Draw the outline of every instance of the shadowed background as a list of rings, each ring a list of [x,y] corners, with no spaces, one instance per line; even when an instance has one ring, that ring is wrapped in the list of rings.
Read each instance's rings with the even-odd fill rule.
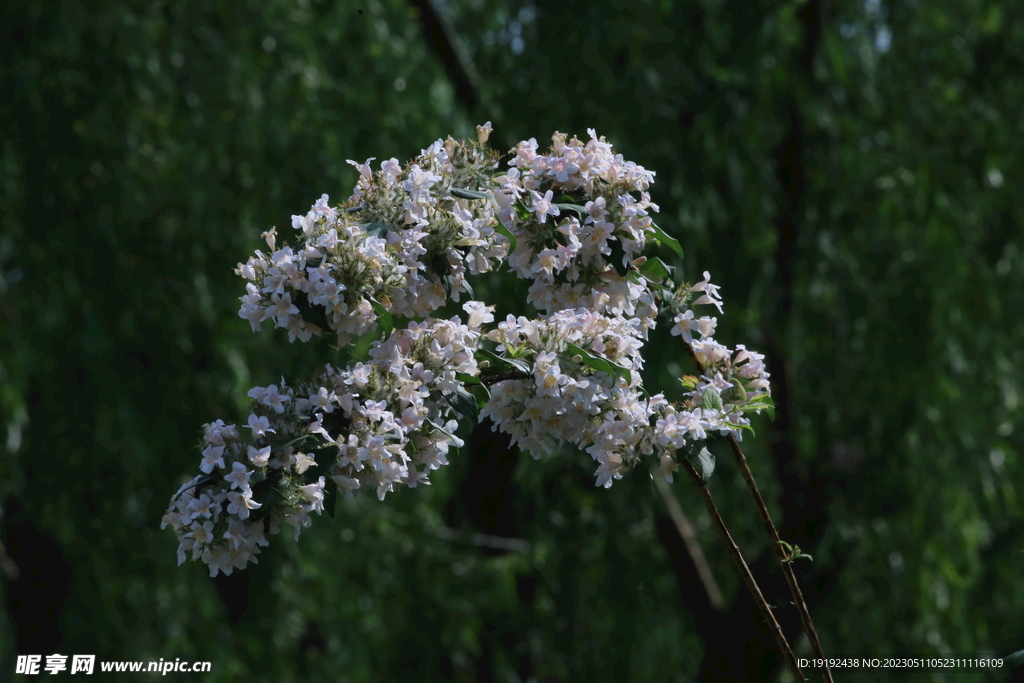
[[[726,0],[523,4],[499,0],[7,3],[3,11],[0,119],[0,504],[1,680],[13,673],[15,654],[96,654],[100,660],[210,660],[209,681],[720,681],[773,679],[782,662],[688,481],[672,488],[722,593],[709,592],[665,502],[642,470],[605,489],[594,488],[590,457],[572,452],[537,463],[482,429],[427,488],[339,503],[336,520],[320,519],[296,542],[277,536],[252,570],[213,580],[199,563],[176,566],[174,534],[158,529],[168,498],[196,468],[201,423],[243,416],[246,390],[346,358],[321,346],[289,344],[281,329],[254,334],[236,313],[243,283],[232,272],[273,224],[282,231],[322,193],[346,199],[357,174],[344,160],[410,158],[440,136],[471,136],[474,124],[492,120],[498,145],[594,128],[628,158],[655,171],[659,224],[684,245],[683,276],[695,282],[708,269],[726,299],[717,338],[767,353],[778,412],[743,443],[784,539],[814,556],[796,567],[826,651],[851,655],[1004,654],[1024,648],[1021,439],[1024,290],[1020,227],[1024,133],[1024,7],[1012,1],[955,0],[847,3]],[[739,474],[722,452],[711,489],[793,644],[809,651]],[[652,337],[645,377],[651,390],[671,391],[690,366],[664,325]],[[495,275],[475,286],[480,298],[522,311],[523,285]],[[883,671],[878,680],[955,680],[940,673]],[[1009,679],[957,671],[955,681]]]

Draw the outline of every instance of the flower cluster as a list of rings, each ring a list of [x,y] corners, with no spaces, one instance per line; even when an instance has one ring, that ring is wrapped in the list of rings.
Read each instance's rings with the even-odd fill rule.
[[[555,312],[536,321],[510,316],[486,337],[498,343],[502,351],[514,358],[525,358],[531,362],[531,378],[501,381],[491,389],[491,398],[480,414],[490,417],[497,428],[511,435],[513,441],[536,458],[549,454],[568,443],[587,451],[599,464],[597,475],[599,485],[609,485],[611,477],[619,478],[624,464],[633,461],[640,453],[651,454],[654,446],[648,421],[658,397],[649,401],[642,397],[639,373],[642,367],[639,321],[620,316],[608,317],[583,308]],[[601,358],[611,365],[604,370],[597,370],[585,364],[582,352],[590,358]]]
[[[218,421],[204,426],[199,474],[177,491],[163,520],[179,537],[179,563],[191,556],[208,564],[212,575],[247,566],[283,524],[294,527],[296,538],[314,513],[331,512],[334,495],[370,487],[382,499],[398,485],[418,486],[447,461],[462,415],[488,417],[522,449],[539,458],[571,444],[597,461],[596,484],[606,487],[643,460],[658,462],[658,473],[671,481],[679,455],[716,433],[740,438],[750,424],[746,413],[772,409],[763,356],[739,346],[733,351],[713,339],[718,318],[695,316],[694,306],[712,305],[722,314],[722,298],[707,272],[697,284],[672,284],[670,266],[640,254],[650,241],[679,246],[653,223],[649,213],[659,210],[647,193],[655,174],[623,158],[591,130],[588,143],[556,133],[548,154],[539,154],[536,140],[518,143],[507,169],[498,170],[497,156],[484,146],[491,127],[484,125],[474,143],[438,140],[405,166],[390,158],[373,172],[369,160],[360,165],[356,190],[345,204],[331,207],[325,194],[305,216],[293,216],[297,245],[278,248],[274,229],[264,234],[271,254],[257,253],[235,271],[248,281],[239,314],[257,330],[266,319],[287,330],[292,341],[330,332],[341,346],[381,325],[387,337],[371,345],[368,358],[342,369],[331,368],[304,382],[252,388],[250,416],[242,427]],[[503,259],[518,276],[533,280],[528,299],[541,313],[535,318],[510,316],[492,328],[494,307],[473,299],[462,306],[467,321],[430,317],[445,302],[473,292],[466,277],[495,269]],[[659,313],[666,314],[698,368],[698,376],[684,377],[680,401],[649,395],[642,385],[643,347]],[[491,387],[481,410],[471,386]]]
[[[311,524],[310,512],[323,513],[326,493],[339,490],[351,495],[357,488],[374,488],[381,499],[398,484],[413,486],[428,482],[428,473],[448,463],[446,457],[451,445],[462,446],[448,398],[462,386],[456,375],[475,376],[478,372],[475,352],[482,324],[494,320],[489,308],[478,302],[468,302],[469,326],[458,320],[428,320],[393,332],[386,341],[374,343],[370,360],[339,371],[328,365],[324,373],[294,387],[273,385],[251,389],[252,411],[245,426],[225,425],[221,420],[205,426],[199,474],[178,490],[162,523],[173,528],[179,539],[179,564],[185,560],[187,552],[208,564],[212,575],[246,566],[266,543],[265,532],[278,533],[281,521],[294,527],[297,539],[300,529]]]
[[[590,129],[591,139],[585,144],[557,133],[547,154],[539,154],[536,139],[518,143],[508,172],[497,179],[502,191],[495,195],[500,205],[499,217],[517,238],[517,245],[508,262],[520,277],[535,280],[529,291],[529,302],[547,312],[583,307],[596,312],[654,318],[658,313],[651,290],[625,276],[630,265],[639,256],[654,228],[649,212],[658,212],[658,206],[651,202],[647,191],[655,174],[613,152],[612,146]]]
[[[355,192],[343,206],[331,207],[325,193],[305,216],[292,216],[292,226],[298,233],[298,245],[278,248],[275,229],[263,234],[271,253],[258,252],[244,264],[239,264],[235,272],[249,281],[238,316],[249,320],[255,332],[266,319],[288,330],[290,340],[306,341],[329,330],[336,334],[339,346],[376,327],[378,306],[402,317],[422,317],[439,308],[449,295],[457,301],[462,292],[471,292],[465,276],[489,271],[507,255],[509,239],[495,230],[494,203],[490,194],[476,189],[487,186],[498,161],[481,143],[466,144],[449,139],[437,141],[403,168],[394,158],[384,161],[374,174],[368,160],[362,164],[350,161],[359,170],[360,176]]]

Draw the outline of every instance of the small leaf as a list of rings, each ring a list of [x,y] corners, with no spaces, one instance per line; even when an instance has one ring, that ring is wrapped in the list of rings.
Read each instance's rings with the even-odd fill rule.
[[[371,297],[369,300],[377,316],[377,321],[383,331],[383,337],[386,338],[392,333],[394,326],[393,317],[384,305]]]
[[[334,520],[335,514],[336,502],[338,495],[338,489],[337,485],[331,477],[325,477],[325,483],[324,508],[330,518]]]
[[[607,242],[611,252],[607,257],[610,263],[619,275],[626,276],[630,269],[626,262],[626,256],[621,243],[618,239],[612,239]]]
[[[445,429],[434,422],[428,420],[427,422],[435,429],[440,432],[448,436],[453,438],[457,438],[455,435]]]
[[[335,444],[334,447],[321,449],[325,456],[321,458],[304,473],[306,484],[311,484],[319,481],[320,476],[326,476],[327,473],[337,460],[340,452],[338,447]]]
[[[445,291],[447,299],[451,297],[453,282],[453,278],[451,274],[451,267],[447,257],[443,254],[435,254],[431,260],[431,266],[434,272],[437,276]]]
[[[461,188],[450,188],[450,194],[456,197],[473,200],[474,199],[488,199],[492,198],[491,193]]]
[[[474,376],[463,373],[456,373],[456,378],[464,384],[477,385],[481,384],[479,377]]]
[[[715,457],[707,448],[702,447],[699,452],[694,453],[695,448],[689,448],[684,451],[686,459],[696,471],[699,476],[702,485],[706,485],[710,479],[715,469]]]
[[[752,435],[756,435],[753,428],[749,425],[743,424],[739,424],[725,421],[721,423],[733,429],[740,429],[750,431]]]
[[[520,200],[516,200],[513,205],[513,206],[520,221],[527,221],[533,215],[529,208]]]
[[[765,410],[768,414],[773,421],[775,417],[775,409],[773,401],[770,395],[766,394],[758,394],[741,406],[741,410],[745,412]]]
[[[389,229],[387,225],[377,222],[367,222],[359,225],[359,228],[368,236],[372,236],[384,238]]]
[[[478,349],[475,354],[475,358],[479,361],[484,360],[488,360],[494,365],[505,366],[529,374],[531,370],[529,364],[522,360],[500,356],[493,352],[485,349]]]
[[[678,241],[673,238],[663,231],[662,229],[652,222],[650,226],[653,232],[655,241],[656,241],[667,246],[671,249],[681,258],[683,258],[683,251]]]
[[[572,343],[566,343],[567,351],[573,356],[577,355],[581,356],[583,363],[594,370],[605,372],[615,378],[622,377],[625,381],[627,385],[631,384],[631,374],[628,369],[604,358],[597,356],[586,350]]]
[[[316,437],[312,434],[302,434],[300,435],[280,444],[270,444],[274,451],[282,450],[300,441]]]
[[[190,489],[195,488],[197,497],[199,494],[199,490],[222,476],[220,473],[215,472],[201,477],[195,482],[184,488],[177,494],[179,496]]]
[[[712,386],[708,386],[704,391],[702,398],[702,408],[706,410],[711,409],[719,411],[723,411],[723,404],[720,396],[717,390]]]
[[[455,391],[444,394],[445,400],[459,413],[471,419],[474,423],[478,422],[479,417],[476,397],[463,387],[459,385]]]
[[[575,204],[551,204],[556,208],[557,208],[561,211],[568,211],[577,213],[581,217],[585,216],[586,214],[585,208]]]
[[[345,213],[354,213],[360,211],[364,209],[364,205],[357,205],[359,206],[349,207],[344,210]]]
[[[660,282],[667,278],[671,278],[674,272],[674,268],[666,264],[658,258],[654,257],[647,260],[640,269],[640,273],[653,282]]]
[[[500,223],[499,223],[494,226],[494,230],[509,239],[510,243],[510,252],[515,251],[517,244],[517,239],[513,233],[507,227]]]

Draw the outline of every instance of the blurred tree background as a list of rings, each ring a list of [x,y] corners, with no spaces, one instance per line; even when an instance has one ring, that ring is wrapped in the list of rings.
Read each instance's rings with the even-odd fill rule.
[[[243,283],[232,273],[271,224],[285,228],[323,192],[344,200],[357,177],[345,159],[408,159],[440,136],[472,136],[473,124],[492,119],[500,144],[595,128],[627,157],[658,173],[652,191],[664,227],[684,245],[687,278],[709,269],[727,301],[717,337],[768,353],[778,414],[743,443],[784,537],[815,557],[797,568],[826,651],[853,655],[1006,654],[1024,648],[1022,413],[1024,286],[1020,197],[1024,187],[1024,5],[1006,0],[867,0],[850,4],[819,0],[648,0],[526,4],[504,0],[96,2],[7,2],[2,49],[0,201],[0,474],[1,678],[13,672],[15,654],[96,654],[100,660],[210,660],[209,681],[772,681],[782,664],[689,481],[677,481],[672,491],[694,527],[725,597],[720,604],[705,591],[663,501],[643,471],[599,491],[585,454],[534,462],[480,431],[429,487],[343,503],[294,542],[279,536],[252,570],[214,580],[196,562],[176,567],[176,540],[158,525],[170,494],[195,470],[200,424],[242,415],[247,389],[323,366],[327,349],[289,343],[280,331],[253,334],[236,313]],[[793,643],[810,652],[740,477],[722,456],[711,489]],[[648,385],[668,392],[689,364],[659,328],[648,354]],[[521,311],[522,285],[493,276],[476,288],[480,297]],[[1008,680],[1009,674],[884,672],[877,680]]]

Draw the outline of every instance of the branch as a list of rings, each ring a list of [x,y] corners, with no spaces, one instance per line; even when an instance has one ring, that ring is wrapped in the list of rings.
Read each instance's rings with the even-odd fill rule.
[[[736,439],[730,435],[727,439],[745,481],[755,501],[790,590],[799,611],[802,623],[817,657],[825,663],[821,670],[826,681],[832,683],[831,673],[815,627],[793,570],[792,564],[786,556],[784,547],[748,465],[745,457]]]
[[[806,683],[805,678],[775,616],[763,595],[740,551],[718,511],[708,488],[702,483],[698,474],[689,462],[682,459],[681,463],[694,481],[716,526],[729,554],[740,571],[746,584],[766,621],[797,682]]]
[[[775,556],[779,563],[801,617],[801,621],[817,657],[825,662],[822,671],[826,682],[832,683],[831,673],[817,633],[791,564],[787,557],[779,535],[743,453],[734,436],[730,435],[727,440],[744,479],[754,499],[772,545]],[[699,360],[691,345],[684,342],[685,347],[701,375],[705,373],[705,368]],[[687,462],[687,467],[692,468]]]

